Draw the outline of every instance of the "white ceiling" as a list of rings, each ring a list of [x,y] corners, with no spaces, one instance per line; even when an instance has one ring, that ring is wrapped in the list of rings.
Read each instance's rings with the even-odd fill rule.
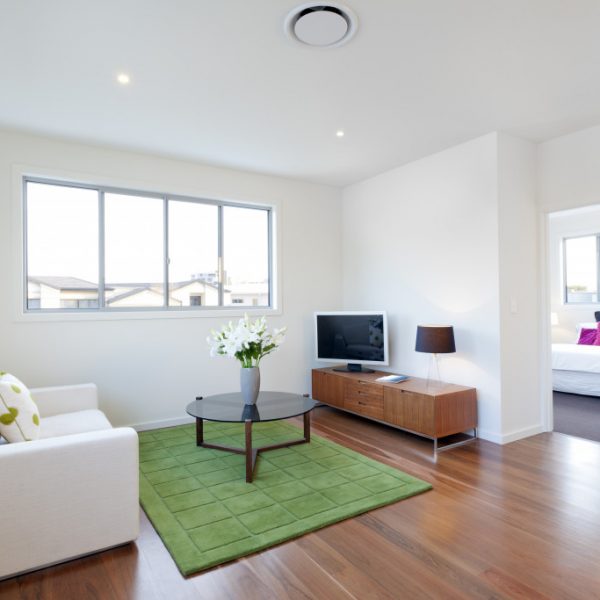
[[[329,49],[302,47],[284,36],[283,21],[290,9],[303,2],[286,0],[0,0],[0,126],[22,129],[336,185],[351,183],[490,131],[503,129],[538,141],[600,123],[600,0],[346,0],[359,17],[359,33],[345,46]],[[127,88],[115,82],[119,71],[130,73],[131,83]],[[339,128],[345,131],[343,139],[334,135]]]

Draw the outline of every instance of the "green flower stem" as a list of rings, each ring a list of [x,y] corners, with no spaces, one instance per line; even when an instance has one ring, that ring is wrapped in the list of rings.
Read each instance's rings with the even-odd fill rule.
[[[236,359],[240,362],[243,368],[250,368],[254,366],[259,366],[260,362],[262,358],[276,349],[275,343],[263,347],[261,342],[256,342],[249,344],[248,348],[241,350],[235,354]]]

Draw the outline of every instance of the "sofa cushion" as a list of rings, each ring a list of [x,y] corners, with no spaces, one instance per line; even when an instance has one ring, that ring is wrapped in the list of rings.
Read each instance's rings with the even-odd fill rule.
[[[102,411],[95,409],[86,410],[56,415],[50,417],[42,418],[40,430],[40,438],[44,439],[113,428]]]
[[[28,389],[20,380],[6,372],[0,372],[0,435],[9,443],[36,440],[40,435],[40,418],[38,409]]]

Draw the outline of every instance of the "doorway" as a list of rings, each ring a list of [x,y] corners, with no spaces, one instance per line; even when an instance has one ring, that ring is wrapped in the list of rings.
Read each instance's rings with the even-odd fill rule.
[[[600,265],[600,205],[549,213],[547,217],[546,238],[548,306],[550,315],[549,346],[549,360],[552,371],[551,393],[552,401],[550,413],[553,417],[553,431],[600,442],[600,327]]]

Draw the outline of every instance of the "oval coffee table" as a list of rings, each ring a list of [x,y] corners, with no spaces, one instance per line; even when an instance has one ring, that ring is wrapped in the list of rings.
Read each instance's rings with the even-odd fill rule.
[[[199,397],[185,408],[187,413],[196,418],[196,440],[197,446],[231,452],[246,455],[246,481],[251,483],[258,453],[269,450],[310,442],[310,413],[319,403],[307,396],[282,392],[260,392],[256,405],[245,405],[242,398],[241,393],[222,394],[205,397]],[[302,438],[288,441],[277,444],[252,448],[252,423],[281,420],[293,417],[303,415],[304,421],[304,434]],[[238,448],[208,443],[204,441],[203,428],[203,420],[220,422],[237,423],[245,423],[245,448]]]

